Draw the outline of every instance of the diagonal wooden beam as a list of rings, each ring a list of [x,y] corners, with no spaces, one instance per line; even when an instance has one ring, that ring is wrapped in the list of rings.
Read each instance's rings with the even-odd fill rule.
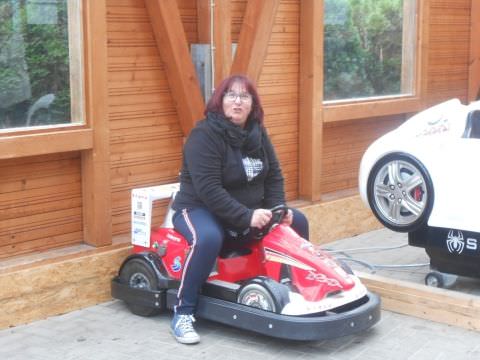
[[[254,81],[257,82],[259,78],[263,63],[267,53],[268,45],[274,23],[280,0],[249,0],[246,9],[240,34],[238,46],[231,70],[231,74],[244,73]]]
[[[146,0],[146,6],[149,15],[158,49],[165,67],[166,74],[171,90],[184,135],[187,136],[197,120],[203,118],[204,103],[195,69],[191,58],[185,33],[178,8],[176,0]]]

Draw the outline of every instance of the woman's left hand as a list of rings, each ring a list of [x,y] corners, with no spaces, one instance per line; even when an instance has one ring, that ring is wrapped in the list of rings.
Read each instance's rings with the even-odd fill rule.
[[[282,224],[289,226],[292,224],[293,220],[293,213],[291,209],[288,209],[288,210],[282,221]]]

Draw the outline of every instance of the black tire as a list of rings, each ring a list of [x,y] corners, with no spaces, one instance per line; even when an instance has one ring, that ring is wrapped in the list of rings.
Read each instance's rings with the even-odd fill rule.
[[[239,290],[237,298],[238,303],[276,313],[281,313],[284,307],[289,301],[289,290],[288,286],[279,283],[272,279],[265,277],[258,277],[253,279],[252,279],[243,285]]]
[[[440,288],[442,288],[444,287],[444,283],[443,278],[440,273],[434,272],[429,272],[425,277],[425,284],[428,286]]]
[[[410,232],[416,230],[427,221],[433,207],[434,191],[430,175],[422,163],[412,156],[402,153],[393,153],[384,157],[377,162],[370,173],[367,186],[367,195],[370,206],[374,214],[383,225],[392,230],[399,232]]]
[[[135,258],[128,261],[122,268],[119,275],[121,282],[130,286],[130,287],[148,290],[158,290],[158,279],[150,265],[138,258]],[[154,308],[126,302],[127,306],[132,313],[136,315],[147,317],[155,315],[161,312],[161,310]]]
[[[430,271],[425,277],[425,284],[428,286],[442,288],[448,288],[446,289],[452,288],[455,284],[457,280],[458,276],[453,274],[444,273],[436,271]]]

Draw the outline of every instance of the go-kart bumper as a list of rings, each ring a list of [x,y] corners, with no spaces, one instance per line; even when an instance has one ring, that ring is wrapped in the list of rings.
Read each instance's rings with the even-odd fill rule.
[[[297,316],[277,314],[233,302],[204,295],[200,295],[196,313],[198,317],[277,338],[306,341],[331,339],[349,335],[363,331],[371,327],[380,320],[380,298],[376,294],[368,293],[350,309],[338,313],[328,312],[317,315]],[[153,291],[134,289],[122,283],[116,277],[112,282],[112,297],[128,302],[159,309],[172,308],[176,303],[177,289],[168,289]]]
[[[331,339],[353,334],[368,329],[380,320],[380,298],[372,293],[367,293],[364,303],[350,310],[340,313],[330,313],[319,315],[299,316],[283,315],[270,312],[240,304],[205,296],[200,296],[196,314],[199,317],[243,329],[278,338],[305,341]],[[167,305],[170,309],[176,301],[176,290],[168,290],[167,295]]]

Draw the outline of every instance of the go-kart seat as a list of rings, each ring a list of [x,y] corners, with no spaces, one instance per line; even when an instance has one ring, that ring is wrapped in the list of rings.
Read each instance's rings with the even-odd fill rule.
[[[465,138],[471,138],[480,139],[480,110],[476,109],[478,110],[474,110],[470,111],[467,117],[467,121],[466,126],[464,133],[462,137]]]

